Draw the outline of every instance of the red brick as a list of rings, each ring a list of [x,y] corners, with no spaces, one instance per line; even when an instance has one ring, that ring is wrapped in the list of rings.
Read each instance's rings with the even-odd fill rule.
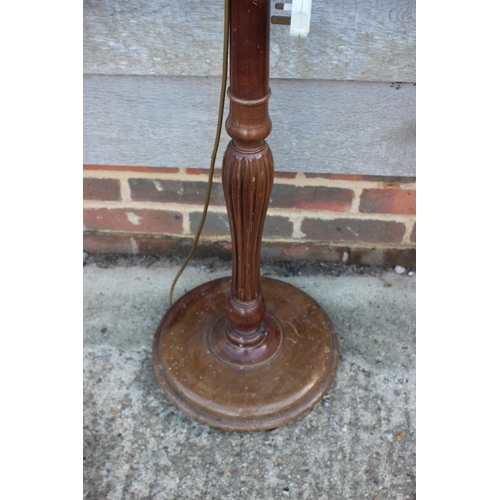
[[[145,209],[106,209],[84,209],[84,222],[86,230],[104,230],[128,232],[149,233],[171,233],[178,234],[182,233],[182,214],[177,212]]]
[[[360,212],[371,213],[407,214],[416,214],[416,194],[415,190],[396,189],[364,189],[361,196]]]
[[[293,232],[293,224],[288,217],[279,216],[273,215],[267,215],[264,226],[263,234],[263,238],[269,239],[272,238],[281,238],[286,239],[292,238]]]
[[[299,243],[267,242],[263,244],[261,253],[263,262],[270,261],[312,261],[338,262],[343,260],[344,253],[347,253],[347,264],[370,265],[375,265],[392,268],[396,265],[401,265],[408,268],[416,266],[416,249],[376,248],[361,248],[353,246],[346,246],[327,244],[313,243],[315,244]]]
[[[399,244],[401,242],[406,230],[405,224],[399,222],[374,220],[347,219],[324,220],[309,218],[305,218],[302,223],[301,227],[301,231],[305,233],[306,237],[311,240],[337,242],[344,242],[348,243],[353,242]]]
[[[305,173],[306,178],[320,179],[335,180],[361,181],[372,180],[366,178],[371,176],[360,175],[344,174],[330,174],[322,173],[324,174]]]
[[[121,171],[125,172],[129,171],[136,172],[145,172],[168,173],[170,174],[179,172],[179,168],[175,167],[160,167],[138,166],[125,166],[103,165],[86,164],[82,166],[84,171]]]
[[[337,262],[342,260],[345,251],[348,255],[348,264],[379,265],[386,267],[393,267],[398,264],[408,268],[415,267],[416,263],[416,249],[375,248],[361,248],[317,243],[313,244],[303,243],[264,242],[261,253],[263,262],[298,261],[307,261],[311,260]],[[172,255],[179,257],[186,257],[192,246],[192,238],[135,234],[116,234],[84,232],[84,251],[91,253],[105,253],[128,254],[134,253],[132,241],[135,240],[139,254]],[[226,241],[216,242],[209,242],[202,239],[198,242],[195,258],[210,257],[216,257],[224,259],[231,259],[231,243]]]
[[[138,253],[141,254],[155,254],[159,255],[162,254],[180,256],[185,256],[188,254],[190,247],[190,240],[176,237],[148,235],[138,235],[134,238],[137,245]]]
[[[85,178],[83,180],[83,198],[87,200],[110,201],[121,201],[121,196],[120,181],[116,179],[107,179]]]
[[[263,233],[263,238],[291,238],[293,233],[293,223],[286,217],[281,216],[267,215]],[[202,235],[213,236],[217,236],[230,237],[230,232],[229,223],[227,214],[223,213],[219,213],[209,212],[205,221]],[[201,212],[190,213],[190,229],[193,234],[197,231],[201,218]]]
[[[148,201],[166,203],[180,203],[200,205],[204,204],[206,195],[207,183],[198,181],[162,180],[158,179],[156,180],[136,178],[131,178],[129,182],[132,201]],[[212,184],[210,204],[217,206],[225,206],[222,184],[219,181]]]
[[[229,223],[227,215],[228,214],[222,213],[209,212],[205,220],[202,235],[209,236],[219,236],[228,237],[230,233]],[[190,214],[190,230],[192,234],[195,234],[201,221],[202,213],[200,212],[194,212]]]
[[[278,171],[274,171],[274,178],[277,179],[283,178],[286,179],[292,179],[296,178],[297,172],[288,172]]]
[[[416,222],[413,227],[412,231],[410,235],[410,242],[412,243],[416,243]]]
[[[269,206],[275,208],[289,208],[319,210],[327,210],[335,212],[348,212],[351,207],[354,193],[351,189],[333,188],[322,186],[308,186],[302,187],[285,184],[275,184],[272,190],[270,204]]]
[[[261,255],[263,261],[301,261],[308,260],[331,261],[337,261],[341,260],[343,252],[339,248],[328,245],[299,243],[265,242],[262,246]]]
[[[183,258],[187,256],[191,249],[193,244],[193,238],[162,236],[161,237],[150,235],[139,235],[135,237],[138,248],[138,254],[148,254],[159,255],[164,254]],[[210,257],[218,257],[224,259],[231,259],[231,243],[226,241],[214,242],[204,241],[202,237],[199,241],[196,249],[195,258]]]
[[[190,175],[204,175],[208,177],[209,170],[200,168],[186,168],[186,173]],[[281,178],[292,179],[296,177],[297,173],[295,172],[283,172],[279,171],[279,172],[275,171],[274,176],[276,179]],[[220,169],[215,169],[214,174],[214,178],[221,178],[222,174],[222,170]]]
[[[84,232],[83,237],[83,250],[89,253],[101,253],[124,254],[134,254],[133,236],[126,234],[112,234],[104,233]]]
[[[374,265],[392,268],[397,265],[400,265],[407,268],[414,268],[416,265],[416,249],[376,248],[370,249],[364,248],[354,248],[349,251],[349,255],[348,264]]]
[[[208,180],[209,171],[208,167],[204,169],[200,168],[186,168],[186,173],[190,175],[203,175],[207,177]],[[214,168],[214,178],[221,178],[221,172],[222,172],[220,168],[216,168],[215,170]]]
[[[415,177],[395,176],[385,176],[369,175],[347,174],[323,174],[305,173],[306,178],[316,178],[332,180],[360,181],[376,182],[393,183],[413,183],[417,180]]]

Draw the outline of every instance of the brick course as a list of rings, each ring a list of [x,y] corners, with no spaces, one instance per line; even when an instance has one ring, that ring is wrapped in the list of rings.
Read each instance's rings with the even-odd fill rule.
[[[157,174],[160,173],[176,174],[179,173],[180,169],[176,167],[160,167],[138,166],[129,166],[101,165],[87,164],[83,166],[84,171],[97,171],[120,172],[134,172],[149,173],[153,172]]]
[[[350,264],[375,265],[389,267],[399,264],[408,268],[415,267],[416,252],[414,248],[404,249],[382,248],[365,248],[331,244],[291,243],[285,245],[281,242],[270,242],[263,244],[261,252],[263,262],[270,261],[300,261],[313,260],[339,262]],[[152,234],[116,234],[85,232],[83,240],[84,250],[90,253],[151,254],[155,255],[162,254],[173,255],[179,257],[186,257],[192,246],[192,238],[151,235]],[[227,241],[208,241],[200,240],[196,253],[196,257],[216,257],[224,259],[231,259],[231,243]]]
[[[121,189],[119,180],[115,179],[106,179],[84,178],[83,181],[83,196],[84,200],[114,201],[119,201],[121,198]]]
[[[292,179],[296,177],[297,173],[295,172],[290,172],[274,171],[274,179],[282,179],[280,178]],[[192,168],[186,168],[186,173],[189,175],[202,175],[208,178],[208,169]],[[223,171],[219,168],[214,169],[214,179],[220,179]]]
[[[164,203],[178,203],[203,205],[205,200],[207,186],[207,182],[195,181],[190,182],[182,181],[154,179],[143,179],[133,178],[128,181],[129,183],[132,200],[143,201],[150,201]],[[212,205],[221,206],[225,206],[225,202],[221,183],[214,182],[212,185],[210,203]]]
[[[354,263],[389,265],[396,263],[406,266],[414,265],[416,239],[414,178],[387,177],[337,174],[298,174],[294,172],[277,172],[264,231],[263,255],[276,260],[316,259],[348,261]],[[187,253],[200,220],[206,191],[207,169],[103,166],[84,166],[84,220],[85,228],[84,247],[93,252],[146,253],[165,253],[179,255]],[[201,236],[200,245],[207,255],[211,252],[229,254],[231,248],[229,228],[219,168],[214,179],[209,213]]]
[[[293,231],[293,224],[287,217],[268,215],[267,214],[263,234],[263,238],[291,238]],[[206,218],[202,234],[209,236],[213,236],[230,237],[230,230],[228,217],[226,213],[217,213],[209,212]],[[190,213],[190,230],[193,235],[197,231],[201,218],[202,212]]]
[[[92,253],[106,253],[129,254],[134,254],[134,244],[133,237],[129,235],[86,231],[83,236],[83,250]]]
[[[203,175],[208,178],[209,170],[207,169],[197,168],[193,168],[189,167],[191,168],[186,168],[186,173],[189,175]],[[220,178],[222,170],[219,168],[215,168],[214,171],[214,178]]]
[[[227,214],[209,212],[204,223],[203,234],[209,236],[218,236],[227,237],[230,233],[229,224]],[[202,212],[195,212],[190,214],[190,232],[195,235],[201,220]]]
[[[406,231],[406,227],[403,223],[391,221],[371,220],[347,219],[342,218],[333,220],[323,220],[319,219],[305,218],[302,223],[301,227],[301,231],[305,234],[307,239],[312,240],[338,242],[352,242],[387,243],[400,244]]]
[[[136,235],[134,238],[138,254],[165,254],[172,255],[185,258],[191,250],[193,242],[192,237],[188,238],[175,238],[171,237],[147,235]],[[230,259],[231,254],[231,242],[225,241],[216,242],[200,240],[196,252],[197,257],[217,257]]]
[[[369,213],[407,214],[416,214],[416,198],[414,190],[400,189],[364,189],[361,196],[360,208],[360,212]]]
[[[318,186],[309,186],[299,187],[292,185],[275,183],[272,190],[269,207],[277,207],[316,210],[326,210],[336,212],[346,212],[350,210],[354,196],[353,190],[332,187]]]
[[[182,213],[161,210],[135,209],[98,209],[86,208],[84,211],[84,223],[87,230],[106,230],[110,231],[152,233],[182,233]]]
[[[338,180],[357,181],[364,181],[382,183],[390,184],[409,183],[414,183],[417,179],[414,177],[388,176],[365,175],[353,174],[321,174],[305,173],[305,178],[318,179]]]

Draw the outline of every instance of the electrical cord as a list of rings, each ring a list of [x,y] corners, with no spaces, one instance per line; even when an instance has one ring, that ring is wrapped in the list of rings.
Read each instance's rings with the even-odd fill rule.
[[[220,142],[223,118],[226,89],[227,82],[228,64],[229,32],[229,6],[230,0],[225,0],[224,11],[224,30],[223,53],[223,62],[222,77],[219,106],[217,129],[212,154],[203,213],[194,239],[192,247],[184,263],[174,279],[169,293],[168,304],[171,308],[174,290],[177,282],[193,256],[195,251],[204,225],[208,210],[214,173],[216,158]]]

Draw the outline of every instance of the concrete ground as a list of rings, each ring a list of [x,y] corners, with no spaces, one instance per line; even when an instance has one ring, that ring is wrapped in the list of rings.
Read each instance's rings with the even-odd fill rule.
[[[88,500],[107,499],[245,499],[390,500],[416,499],[415,472],[415,275],[397,274],[391,270],[340,268],[327,265],[299,273],[296,269],[270,265],[263,266],[263,274],[281,279],[306,291],[322,305],[333,321],[339,336],[341,355],[336,379],[326,396],[311,412],[289,424],[271,431],[252,433],[221,432],[189,419],[167,400],[156,381],[151,364],[151,349],[154,332],[166,308],[169,288],[179,265],[167,260],[129,262],[123,259],[109,265],[91,255],[84,267],[84,497]],[[175,299],[201,283],[230,274],[229,263],[212,259],[191,264],[178,283]]]

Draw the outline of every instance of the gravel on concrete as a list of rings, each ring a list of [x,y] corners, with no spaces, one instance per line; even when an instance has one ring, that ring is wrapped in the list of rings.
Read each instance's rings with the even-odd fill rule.
[[[293,422],[275,430],[252,433],[221,432],[189,419],[166,399],[155,378],[151,362],[151,349],[154,332],[166,309],[169,286],[179,266],[171,260],[100,259],[90,254],[84,264],[84,497],[88,500],[107,499],[232,499],[350,499],[403,500],[416,498],[415,469],[415,275],[398,275],[392,270],[323,266],[263,265],[263,275],[279,278],[304,290],[319,302],[330,316],[339,336],[341,355],[336,380],[324,398],[312,411]],[[193,262],[180,280],[175,298],[203,282],[230,274],[230,263],[212,259]]]

